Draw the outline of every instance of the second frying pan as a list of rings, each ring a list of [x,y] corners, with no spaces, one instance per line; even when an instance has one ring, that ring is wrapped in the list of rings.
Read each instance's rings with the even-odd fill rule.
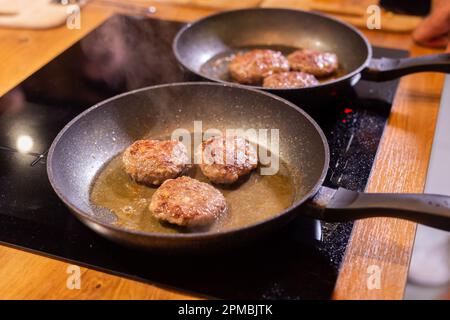
[[[412,73],[427,71],[450,73],[450,54],[431,55],[413,58],[397,59],[384,58],[378,59],[372,58],[372,50],[369,41],[360,31],[348,24],[320,14],[288,9],[256,8],[224,12],[206,17],[184,27],[177,35],[173,43],[173,49],[176,57],[182,66],[202,78],[219,82],[232,82],[227,73],[226,59],[220,59],[243,49],[258,47],[272,48],[289,53],[296,48],[307,48],[336,53],[340,61],[340,70],[334,78],[328,79],[319,85],[306,88],[280,89],[269,89],[258,86],[251,87],[266,90],[284,97],[304,97],[310,103],[319,98],[321,102],[327,97],[332,97],[354,85],[361,79],[375,81],[388,81]]]
[[[436,195],[388,194],[366,194],[343,189],[335,190],[321,186],[329,165],[329,149],[323,132],[310,116],[293,104],[272,94],[231,85],[195,82],[163,85],[136,90],[111,98],[92,107],[79,115],[63,128],[54,141],[49,151],[47,165],[49,180],[56,193],[78,218],[97,233],[118,242],[145,248],[162,250],[175,249],[187,252],[203,249],[216,249],[244,244],[278,229],[298,214],[303,214],[330,221],[343,221],[376,216],[386,216],[404,218],[450,231],[450,197]],[[204,129],[215,128],[222,130],[233,128],[278,129],[280,158],[290,169],[288,175],[292,184],[292,198],[289,204],[268,216],[242,221],[232,227],[221,230],[207,230],[200,232],[188,232],[184,230],[155,228],[151,229],[128,228],[117,223],[117,216],[106,207],[99,207],[93,203],[91,193],[93,184],[107,165],[128,146],[137,139],[169,137],[174,130],[184,128],[190,132],[194,129],[194,120],[202,121]],[[268,197],[262,196],[255,204],[255,187],[252,182],[235,187],[231,196],[236,197],[243,188],[249,188],[243,200],[231,213],[237,216],[240,209],[243,216],[267,205]],[[108,190],[104,195],[107,201],[116,197],[122,199],[125,194],[135,192],[138,187],[119,170],[117,174],[112,174],[107,177]],[[140,219],[150,215],[146,207]],[[130,205],[125,202],[122,206]]]

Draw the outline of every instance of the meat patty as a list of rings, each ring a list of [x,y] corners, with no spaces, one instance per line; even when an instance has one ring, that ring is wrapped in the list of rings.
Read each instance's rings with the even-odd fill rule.
[[[242,84],[260,84],[264,78],[274,73],[280,72],[289,71],[289,65],[288,61],[281,52],[270,50],[256,49],[244,53],[238,54],[233,58],[228,67],[231,77],[238,82]]]
[[[226,138],[220,137],[213,137],[203,142],[199,147],[198,151],[202,156],[202,160],[199,166],[204,175],[214,183],[225,184],[231,184],[238,180],[238,178],[250,172],[257,167],[258,159],[256,149],[251,145],[249,141],[242,137],[235,136]]]
[[[338,66],[338,59],[336,54],[327,52],[323,52],[315,50],[307,49],[300,49],[292,53],[288,56],[288,60],[290,65],[290,68],[295,71],[300,71],[308,73],[318,77],[322,77],[327,76],[333,74],[337,70]]]
[[[188,167],[189,161],[186,148],[181,142],[174,140],[167,140],[163,141],[157,140],[138,140],[126,149],[122,158],[125,170],[136,182],[143,183],[149,185],[159,185],[164,181],[179,176]]]
[[[149,208],[152,213],[157,219],[181,226],[194,227],[206,226],[213,223],[217,219],[227,210],[227,204],[225,199],[221,192],[212,186],[186,176],[175,179],[171,179],[164,182],[153,195],[150,203]]]
[[[320,84],[316,77],[310,74],[303,72],[296,72],[289,72],[277,73],[272,75],[265,78],[263,83],[263,87],[272,88],[301,88],[313,86]]]

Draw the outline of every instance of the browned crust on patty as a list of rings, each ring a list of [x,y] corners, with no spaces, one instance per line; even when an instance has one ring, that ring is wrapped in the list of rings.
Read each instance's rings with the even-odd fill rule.
[[[264,78],[272,74],[279,72],[289,71],[289,65],[288,61],[281,52],[270,50],[256,49],[243,53],[237,54],[230,63],[228,67],[231,77],[238,82],[242,84],[260,84]]]
[[[319,84],[319,82],[315,76],[304,72],[291,71],[289,72],[277,73],[265,78],[263,83],[263,87],[272,88],[302,88],[307,87],[314,86]]]
[[[210,185],[191,178],[186,176],[175,179],[171,179],[164,182],[153,195],[149,208],[152,213],[157,219],[181,226],[194,227],[200,227],[210,225],[220,217],[227,210],[227,204],[225,199],[221,192]]]
[[[249,173],[256,168],[258,163],[257,150],[249,141],[242,137],[213,137],[205,141],[199,146],[198,153],[202,154],[200,168],[205,176],[213,182],[221,184],[230,184],[235,182],[242,176]]]
[[[299,71],[311,74],[315,76],[320,77],[328,76],[334,73],[338,68],[338,59],[336,54],[328,52],[323,52],[315,50],[309,49],[301,49],[295,51],[288,56],[289,65],[292,70]]]
[[[126,149],[122,157],[125,170],[135,181],[150,185],[158,185],[168,179],[174,178],[180,175],[188,167],[189,161],[186,148],[181,142],[174,140],[138,140]]]

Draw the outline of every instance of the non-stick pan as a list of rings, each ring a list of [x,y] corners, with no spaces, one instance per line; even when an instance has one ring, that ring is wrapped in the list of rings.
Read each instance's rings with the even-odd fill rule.
[[[117,242],[153,249],[178,249],[185,250],[222,248],[246,243],[251,240],[273,232],[299,214],[332,221],[344,221],[376,216],[400,217],[450,231],[450,197],[436,195],[386,194],[366,194],[342,189],[334,190],[322,186],[329,165],[329,150],[325,136],[313,119],[297,106],[277,96],[265,92],[232,85],[196,82],[155,86],[125,93],[102,102],[82,113],[65,126],[55,139],[49,151],[47,166],[49,179],[56,193],[78,218],[93,230]],[[285,174],[292,185],[292,200],[286,208],[265,218],[243,223],[239,226],[219,231],[204,230],[192,232],[174,229],[170,232],[151,232],[123,227],[116,222],[117,217],[108,209],[99,207],[91,201],[91,190],[94,182],[107,164],[137,139],[170,137],[174,129],[194,130],[194,121],[202,121],[203,130],[214,128],[221,130],[241,128],[246,129],[279,129],[279,160],[291,169]],[[250,187],[245,204],[251,203],[252,199],[258,195],[251,191],[252,185],[244,182],[233,187],[231,191]],[[103,196],[107,198],[120,196],[121,185]],[[256,208],[249,206],[242,214],[246,215]],[[113,185],[121,182],[110,179],[106,183]],[[235,214],[239,208],[232,208],[231,214]],[[151,215],[146,210],[142,215]],[[266,205],[262,199],[261,208]]]
[[[278,49],[287,54],[298,48],[308,48],[337,53],[340,63],[340,69],[335,76],[314,87],[287,89],[269,89],[258,86],[251,87],[265,90],[284,97],[302,98],[309,103],[326,100],[347,91],[361,79],[375,81],[391,80],[412,73],[430,71],[450,73],[450,54],[440,54],[401,59],[382,58],[378,59],[372,58],[372,49],[368,40],[360,31],[348,24],[321,14],[288,9],[255,8],[223,12],[209,16],[187,25],[179,31],[173,43],[173,51],[178,61],[184,68],[205,79],[225,83],[231,82],[227,69],[228,57],[241,50],[258,47]]]

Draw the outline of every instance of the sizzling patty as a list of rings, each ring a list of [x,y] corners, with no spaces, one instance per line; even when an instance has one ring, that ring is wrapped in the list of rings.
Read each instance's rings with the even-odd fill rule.
[[[238,82],[244,84],[260,84],[264,77],[268,76],[274,73],[288,71],[289,69],[289,64],[287,59],[283,56],[281,52],[270,50],[255,49],[245,53],[237,54],[230,63],[228,67],[231,77]]]
[[[316,77],[310,74],[303,72],[284,72],[282,73],[277,73],[272,75],[265,78],[263,83],[263,87],[272,88],[302,88],[312,86],[320,84]]]
[[[258,159],[256,149],[251,145],[249,141],[242,137],[237,136],[224,138],[219,137],[213,137],[203,142],[199,147],[198,152],[202,154],[202,160],[199,166],[205,176],[209,178],[212,182],[222,184],[231,184],[238,180],[238,178],[250,172],[257,167]]]
[[[323,52],[315,50],[307,49],[301,49],[291,53],[288,57],[289,65],[292,70],[305,72],[313,75],[319,77],[327,76],[333,74],[337,70],[338,66],[338,59],[335,53]]]
[[[174,140],[167,140],[163,141],[157,140],[138,140],[125,150],[122,158],[125,170],[136,182],[143,183],[149,185],[159,185],[165,180],[177,177],[187,168],[189,161],[186,148],[181,142]]]
[[[225,199],[221,192],[210,185],[191,178],[186,176],[175,179],[171,179],[164,182],[153,195],[151,201],[149,208],[153,215],[158,219],[177,225],[191,227],[197,227],[206,226],[212,223],[217,219],[227,210],[227,204]]]

